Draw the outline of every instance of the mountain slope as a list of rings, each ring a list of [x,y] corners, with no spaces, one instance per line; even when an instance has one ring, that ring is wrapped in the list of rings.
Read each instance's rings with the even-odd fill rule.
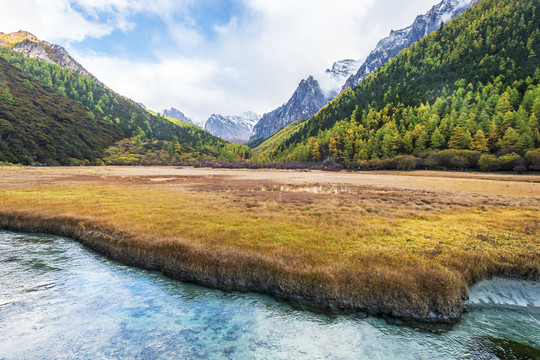
[[[311,75],[306,79],[301,81],[297,89],[287,103],[276,109],[270,112],[265,114],[255,126],[251,135],[250,140],[251,141],[269,137],[282,128],[299,119],[307,119],[314,115],[316,112],[328,102],[318,82]]]
[[[297,120],[311,117],[320,109],[339,94],[341,90],[354,86],[406,47],[413,44],[426,35],[439,28],[442,23],[450,20],[471,6],[476,0],[444,0],[432,8],[427,14],[418,16],[412,25],[404,29],[391,32],[390,36],[380,41],[376,48],[365,61],[348,59],[335,62],[331,69],[327,69],[324,76],[314,80],[321,89],[326,99],[322,102],[318,93],[313,93],[311,99],[309,93],[304,102],[295,102],[292,97],[285,108],[283,106],[271,112],[263,118],[260,125],[256,127],[250,139],[254,144],[259,139],[266,139],[279,130]],[[301,91],[299,86],[295,93]]]
[[[121,131],[116,126],[101,119],[89,115],[89,111],[78,103],[66,97],[62,97],[56,93],[0,58],[0,117],[0,161],[16,163],[30,164],[35,162],[52,164],[57,163],[65,165],[85,160],[94,161],[103,156],[103,151],[115,142],[123,137]]]
[[[246,112],[238,116],[225,116],[213,113],[205,123],[204,128],[212,134],[228,141],[239,143],[244,143],[248,142],[254,126],[258,123],[261,118],[261,116],[252,112]]]
[[[50,88],[62,97],[67,97],[77,102],[87,109],[87,116],[98,119],[102,118],[114,126],[115,132],[119,130],[123,138],[139,138],[151,142],[155,141],[170,142],[169,148],[175,148],[173,144],[179,144],[178,151],[188,153],[195,157],[206,157],[234,159],[244,157],[248,149],[239,149],[201,129],[194,126],[190,126],[180,121],[171,121],[163,117],[152,114],[133,101],[120,95],[109,89],[101,86],[91,77],[82,75],[76,71],[45,60],[39,60],[25,56],[18,52],[11,50],[8,46],[0,47],[0,57]]]
[[[362,80],[372,73],[402,50],[415,43],[423,37],[440,28],[441,24],[450,20],[472,6],[477,0],[444,0],[425,14],[417,17],[411,26],[397,31],[392,30],[389,36],[381,40],[359,68],[355,74],[350,76],[343,86],[343,89],[354,87]]]
[[[18,32],[6,34],[0,32],[0,46],[5,47],[21,54],[26,57],[44,61],[53,64],[59,65],[83,76],[92,78],[100,87],[105,85],[90,73],[80,64],[61,46],[49,43],[45,41],[41,41],[31,33],[24,31],[18,31]]]
[[[540,51],[540,20],[537,1],[483,0],[439,30],[403,51],[353,89],[348,89],[311,119],[281,132],[279,142],[268,139],[272,146],[263,143],[259,148],[265,151],[258,157],[263,160],[322,160],[328,158],[347,164],[402,154],[420,154],[424,151],[449,149],[473,151],[475,159],[463,159],[466,154],[462,153],[456,161],[478,161],[481,152],[507,154],[512,152],[521,153],[540,145],[539,119],[540,113],[540,64],[537,55]]]

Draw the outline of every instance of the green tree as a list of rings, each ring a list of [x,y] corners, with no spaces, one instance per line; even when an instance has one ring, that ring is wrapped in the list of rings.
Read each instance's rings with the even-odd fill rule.
[[[520,137],[516,130],[512,128],[510,128],[506,130],[506,131],[503,138],[498,141],[497,145],[502,148],[507,148],[516,147],[520,139]]]
[[[316,138],[314,137],[310,137],[308,141],[308,155],[310,159],[311,160],[316,161],[320,159],[320,147],[318,142]]]
[[[534,113],[533,112],[529,118],[529,120],[528,125],[532,132],[533,136],[533,140],[538,144],[540,144],[540,126],[536,117]]]
[[[415,146],[414,150],[418,152],[426,149],[426,146],[429,140],[428,135],[425,129],[421,129],[423,130],[419,133],[418,137],[415,142]]]
[[[510,96],[508,92],[504,92],[499,99],[496,106],[496,110],[498,113],[505,114],[508,112],[513,110],[512,107],[510,100]]]
[[[33,89],[33,86],[31,82],[27,79],[26,78],[23,82],[23,86],[28,89],[30,90]]]
[[[445,138],[444,137],[441,133],[437,127],[432,134],[431,136],[430,143],[430,147],[434,149],[441,149],[445,142]]]
[[[14,100],[13,96],[10,91],[9,88],[6,87],[2,92],[0,96],[0,100],[9,105],[14,105]]]
[[[511,111],[509,111],[504,114],[503,119],[501,124],[500,129],[502,133],[505,133],[507,129],[511,127],[515,127],[515,117],[513,112]]]
[[[329,151],[331,156],[334,161],[338,159],[339,157],[339,153],[337,147],[337,143],[334,137],[331,137],[329,141]]]
[[[488,142],[483,131],[480,128],[475,134],[471,143],[470,149],[473,150],[482,151],[480,152],[485,152],[489,151],[488,144]]]
[[[463,130],[460,126],[456,126],[448,143],[449,148],[454,149],[469,149],[470,146],[471,136],[468,130],[463,131]]]

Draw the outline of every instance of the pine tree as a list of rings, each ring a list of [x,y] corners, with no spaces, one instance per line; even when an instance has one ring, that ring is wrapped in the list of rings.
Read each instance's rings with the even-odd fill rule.
[[[512,107],[510,100],[510,96],[508,92],[504,92],[497,103],[496,107],[496,111],[499,113],[505,114],[508,112],[513,110]]]
[[[392,140],[393,138],[391,133],[387,131],[382,140],[381,145],[382,156],[385,157],[390,157],[395,155],[395,154],[392,149],[393,147]]]
[[[311,160],[315,161],[319,160],[320,156],[319,144],[316,138],[314,137],[310,137],[308,141],[308,156],[309,156]]]
[[[413,142],[412,135],[410,131],[407,131],[404,136],[403,138],[402,145],[403,151],[408,154],[410,154],[412,153],[414,148],[413,146]]]
[[[13,105],[14,103],[14,99],[8,87],[6,87],[2,92],[0,96],[0,100],[9,105]]]
[[[454,129],[453,133],[448,143],[449,148],[454,149],[468,149],[470,146],[471,136],[469,131],[467,130],[463,131],[463,130],[460,126],[456,126]]]
[[[489,151],[488,144],[488,142],[483,131],[480,128],[475,134],[470,146],[471,150],[475,150],[483,152],[485,152]]]
[[[502,121],[500,129],[502,133],[505,133],[507,129],[511,127],[515,127],[515,117],[513,112],[511,111],[509,111],[505,113]]]
[[[433,149],[441,149],[445,142],[445,138],[444,137],[441,133],[437,127],[432,134],[431,136],[430,143],[430,147]]]
[[[528,124],[533,134],[533,140],[537,143],[535,144],[540,144],[540,126],[536,117],[534,113],[533,112],[529,118],[529,120]]]
[[[337,147],[337,143],[334,137],[331,137],[329,141],[329,149],[330,155],[331,155],[333,160],[336,161],[339,157],[339,155]]]
[[[427,132],[423,128],[415,142],[415,151],[419,152],[420,151],[425,150],[429,139],[428,136]]]
[[[490,150],[494,150],[497,145],[497,142],[499,138],[497,125],[492,121],[489,127],[487,136],[488,142],[488,147]]]
[[[516,146],[522,149],[530,149],[534,147],[534,141],[532,132],[529,130],[521,134],[519,140]]]
[[[510,128],[506,130],[506,131],[503,138],[498,141],[497,145],[502,148],[507,148],[516,147],[520,139],[520,137],[516,130],[512,129],[514,128]]]

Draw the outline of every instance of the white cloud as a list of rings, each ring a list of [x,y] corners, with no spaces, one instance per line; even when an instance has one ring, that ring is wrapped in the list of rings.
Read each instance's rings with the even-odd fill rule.
[[[2,32],[11,32],[21,30],[29,31],[41,38],[49,41],[66,40],[80,41],[90,35],[94,37],[101,37],[110,34],[113,28],[111,25],[89,21],[82,15],[74,10],[70,5],[68,1],[62,0],[28,0],[18,1],[0,0],[0,23]]]
[[[202,1],[212,5],[213,0],[73,0],[73,6],[66,0],[0,0],[0,31],[8,32],[23,29],[33,32],[40,38],[65,45],[85,67],[113,89],[158,111],[174,106],[195,119],[204,120],[212,113],[239,114],[249,109],[261,113],[269,111],[287,101],[301,79],[311,74],[319,74],[336,61],[346,58],[365,58],[381,38],[388,35],[390,29],[398,29],[409,25],[417,14],[426,12],[438,0],[417,0],[405,2],[398,0],[273,0],[238,0],[244,11],[234,15],[227,23],[201,24],[205,17],[195,13]],[[162,43],[155,36],[146,44],[138,44],[144,53],[154,49],[156,61],[112,57],[108,54],[97,54],[90,49],[80,49],[69,45],[88,37],[103,37],[118,29],[125,31],[146,31],[134,25],[134,14],[152,14],[163,22],[168,32],[163,38],[173,39],[161,48],[155,46]],[[208,29],[214,30],[214,36],[209,36]],[[83,9],[84,16],[75,9]]]

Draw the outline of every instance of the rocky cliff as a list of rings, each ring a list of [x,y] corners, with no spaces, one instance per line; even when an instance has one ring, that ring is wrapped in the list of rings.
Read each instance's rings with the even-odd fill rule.
[[[471,6],[479,0],[444,0],[435,6],[425,14],[417,16],[412,25],[406,28],[395,31],[392,30],[389,36],[381,40],[373,51],[369,55],[366,60],[359,68],[355,74],[349,77],[343,87],[343,89],[353,87],[396,55],[402,50],[415,43],[423,37],[440,28],[442,24],[451,20],[455,17],[471,7]]]
[[[321,88],[318,81],[311,76],[306,79],[301,81],[297,89],[287,103],[276,109],[264,115],[254,128],[249,141],[251,141],[263,138],[266,139],[282,128],[299,119],[307,119],[314,115],[320,108],[327,104],[328,100]]]
[[[188,117],[181,111],[173,107],[172,108],[168,110],[164,110],[163,113],[164,116],[173,118],[177,119],[196,125],[200,127],[204,127],[204,122],[198,122]]]
[[[249,141],[252,130],[255,125],[261,119],[260,115],[250,112],[245,112],[244,114],[237,116],[225,116],[213,113],[205,123],[204,128],[206,130],[212,134],[229,141],[239,143],[245,143]]]
[[[53,44],[40,40],[31,33],[24,31],[18,31],[18,32],[6,34],[0,32],[0,46],[7,47],[28,57],[59,65],[81,75],[90,77],[99,85],[104,87],[104,84],[102,83],[73,58],[62,46]]]

